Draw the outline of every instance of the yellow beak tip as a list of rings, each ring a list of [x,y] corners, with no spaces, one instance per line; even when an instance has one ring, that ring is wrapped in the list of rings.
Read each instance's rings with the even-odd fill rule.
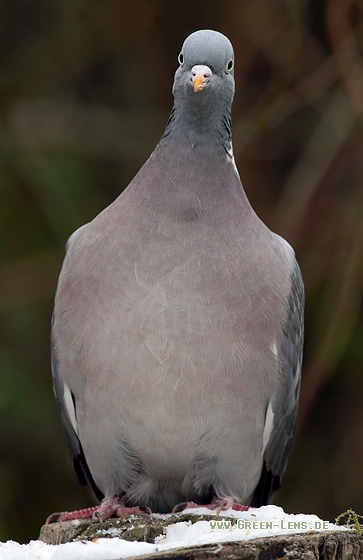
[[[193,82],[193,86],[194,92],[199,92],[203,90],[204,84],[204,80],[202,74],[197,74],[194,78]]]

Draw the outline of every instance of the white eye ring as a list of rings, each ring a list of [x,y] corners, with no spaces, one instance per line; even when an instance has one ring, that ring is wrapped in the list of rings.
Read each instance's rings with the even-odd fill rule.
[[[182,52],[180,52],[178,56],[178,60],[180,67],[183,67],[185,63],[184,60],[184,56]]]
[[[226,73],[230,73],[232,70],[234,66],[234,60],[232,59],[230,59],[227,64],[226,69]]]

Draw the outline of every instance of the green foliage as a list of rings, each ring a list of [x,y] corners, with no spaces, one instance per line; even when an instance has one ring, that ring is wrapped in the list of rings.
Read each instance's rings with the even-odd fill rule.
[[[336,524],[343,524],[350,528],[354,528],[358,536],[362,536],[362,529],[363,525],[359,523],[359,519],[363,520],[363,516],[359,515],[352,509],[349,509],[344,512],[338,515],[335,521]]]

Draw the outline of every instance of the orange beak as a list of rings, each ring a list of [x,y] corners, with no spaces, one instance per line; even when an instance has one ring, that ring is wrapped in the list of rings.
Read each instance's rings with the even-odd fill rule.
[[[197,73],[193,80],[193,86],[194,92],[199,92],[203,90],[205,83],[205,81],[203,76],[201,73]]]

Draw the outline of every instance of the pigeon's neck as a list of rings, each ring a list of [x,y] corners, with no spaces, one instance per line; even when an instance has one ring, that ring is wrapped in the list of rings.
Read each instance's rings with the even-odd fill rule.
[[[184,205],[186,200],[203,200],[203,207],[215,207],[217,201],[222,212],[224,202],[243,208],[244,215],[254,215],[243,188],[233,156],[231,136],[231,120],[229,112],[219,121],[214,120],[214,125],[210,127],[211,119],[205,122],[198,118],[192,123],[189,118],[184,121],[174,107],[164,133],[158,145],[144,168],[145,177],[158,176],[157,191],[165,193],[164,188],[176,200],[181,197]]]
[[[175,105],[174,106],[160,142],[167,138],[169,142],[181,146],[188,145],[192,148],[197,146],[202,147],[203,145],[207,148],[213,148],[214,153],[226,153],[232,157],[231,122],[231,116],[229,108],[222,112],[208,114],[203,111],[182,110],[184,109]]]

